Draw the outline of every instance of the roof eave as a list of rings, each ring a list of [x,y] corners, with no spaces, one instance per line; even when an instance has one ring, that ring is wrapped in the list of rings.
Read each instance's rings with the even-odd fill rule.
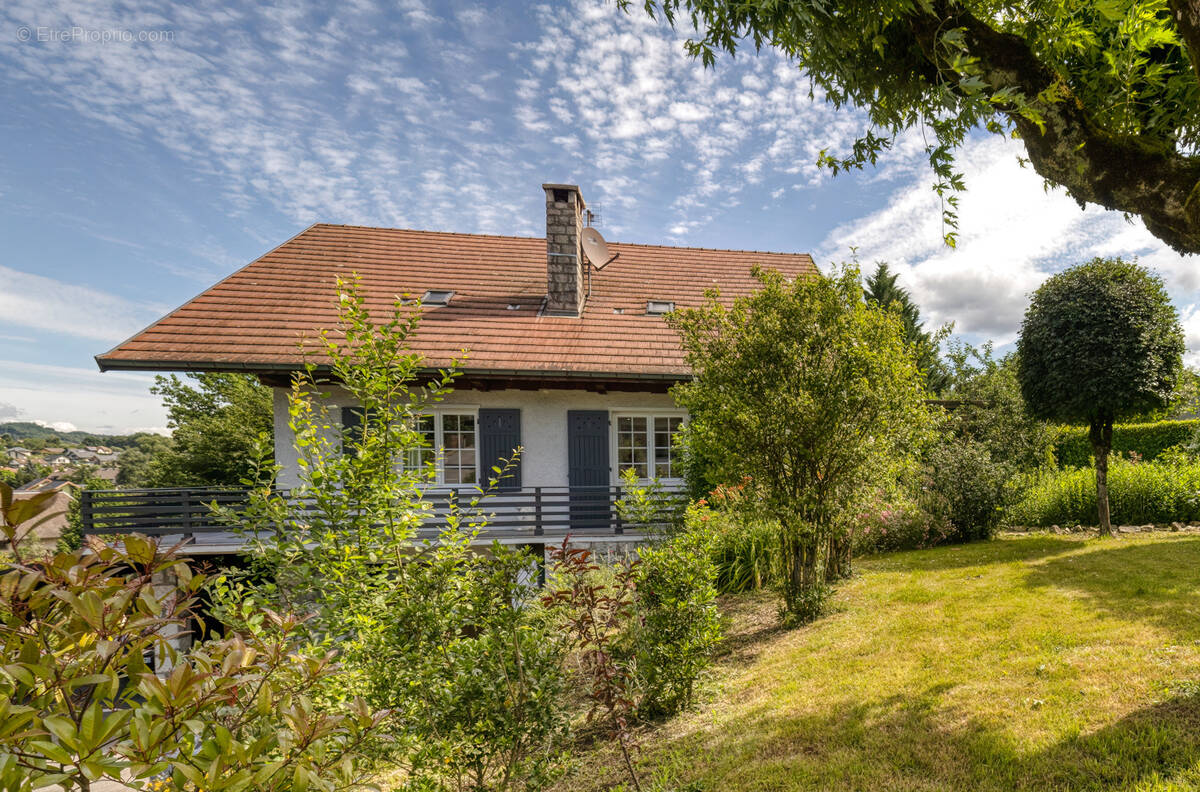
[[[275,375],[302,371],[303,367],[289,363],[214,361],[130,360],[106,358],[98,354],[95,358],[100,371],[218,372]],[[631,372],[524,369],[460,368],[455,370],[463,377],[484,379],[491,378],[502,379],[606,381],[619,381],[676,382],[690,380],[691,374],[683,372]],[[429,374],[445,370],[449,367],[425,367],[421,373]],[[327,371],[328,367],[318,366],[318,371]]]

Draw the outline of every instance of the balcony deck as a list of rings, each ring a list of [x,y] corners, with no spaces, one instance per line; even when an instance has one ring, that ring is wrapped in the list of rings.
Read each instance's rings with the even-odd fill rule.
[[[429,490],[424,495],[431,508],[429,519],[418,535],[419,539],[434,538],[444,525],[444,517],[455,502],[464,517],[487,518],[487,524],[478,538],[479,543],[546,544],[561,542],[567,535],[586,541],[636,541],[655,530],[655,525],[623,523],[615,506],[625,491],[620,485],[595,487],[531,487],[499,491],[481,498],[474,509],[467,502],[479,493],[446,489]],[[244,540],[240,533],[213,513],[213,505],[236,508],[247,502],[248,492],[245,488],[193,488],[85,490],[81,493],[81,519],[85,535],[141,534],[172,542],[185,541],[191,554],[238,553]],[[683,493],[676,490],[662,491],[662,511],[664,520],[683,503]]]

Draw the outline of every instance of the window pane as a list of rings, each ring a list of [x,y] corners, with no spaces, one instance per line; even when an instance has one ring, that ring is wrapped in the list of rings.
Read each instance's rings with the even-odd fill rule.
[[[654,422],[654,461],[655,475],[660,478],[675,478],[681,474],[674,469],[674,443],[675,437],[682,425],[683,419],[679,417],[655,417]]]
[[[617,424],[617,444],[618,466],[621,471],[632,468],[640,478],[646,478],[648,474],[647,458],[648,446],[648,422],[645,416],[619,416]]]
[[[405,451],[405,466],[406,470],[414,471],[422,468],[433,458],[435,442],[435,423],[433,414],[422,414],[415,419],[413,428],[420,436],[418,443]]]

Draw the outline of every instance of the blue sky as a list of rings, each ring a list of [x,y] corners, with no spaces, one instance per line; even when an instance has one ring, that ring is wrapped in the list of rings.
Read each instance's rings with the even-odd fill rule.
[[[686,34],[593,0],[550,5],[354,1],[335,4],[117,3],[10,0],[0,8],[0,94],[5,110],[0,121],[0,420],[35,420],[99,431],[162,429],[166,420],[145,374],[99,374],[91,358],[315,221],[540,236],[544,181],[580,183],[586,200],[602,207],[602,230],[610,240],[814,253],[819,266],[845,258],[853,245],[864,263],[883,258],[896,264],[932,325],[952,320],[965,339],[1012,342],[1030,291],[1050,273],[1092,255],[1136,255],[1163,274],[1184,320],[1192,363],[1200,345],[1200,261],[1169,253],[1137,223],[1094,207],[1084,210],[1019,165],[1020,143],[980,135],[960,155],[970,191],[962,199],[960,245],[946,249],[919,131],[904,136],[876,170],[832,178],[814,166],[819,150],[844,151],[863,128],[862,114],[810,99],[804,76],[773,53],[726,59],[707,72],[681,52]]]

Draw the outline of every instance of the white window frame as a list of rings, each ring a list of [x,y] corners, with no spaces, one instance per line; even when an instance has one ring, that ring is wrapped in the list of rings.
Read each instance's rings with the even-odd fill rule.
[[[421,415],[432,415],[434,419],[434,441],[432,449],[435,455],[436,477],[430,486],[442,488],[474,488],[479,486],[480,473],[479,466],[479,407],[475,405],[441,405],[424,410]],[[475,452],[475,471],[476,483],[446,483],[444,459],[445,450],[444,433],[444,419],[445,415],[469,415],[474,420]],[[345,405],[356,409],[359,405]]]
[[[614,485],[620,483],[622,470],[618,455],[619,441],[619,418],[647,418],[647,472],[650,477],[638,479],[644,483],[654,480],[654,434],[653,423],[655,418],[680,418],[683,425],[687,423],[687,411],[668,408],[648,408],[646,409],[626,409],[610,411],[610,458],[612,462],[612,481]],[[672,458],[673,473],[679,474],[661,478],[660,483],[674,485],[682,484],[684,478],[676,467],[679,460]]]
[[[466,487],[473,488],[479,486],[480,473],[479,468],[479,428],[478,409],[455,408],[451,406],[445,406],[432,411],[435,416],[437,480],[438,486],[449,487]],[[475,458],[474,464],[475,482],[465,482],[445,483],[445,418],[450,415],[461,416],[471,416],[473,423],[473,430],[474,442],[472,448]]]

